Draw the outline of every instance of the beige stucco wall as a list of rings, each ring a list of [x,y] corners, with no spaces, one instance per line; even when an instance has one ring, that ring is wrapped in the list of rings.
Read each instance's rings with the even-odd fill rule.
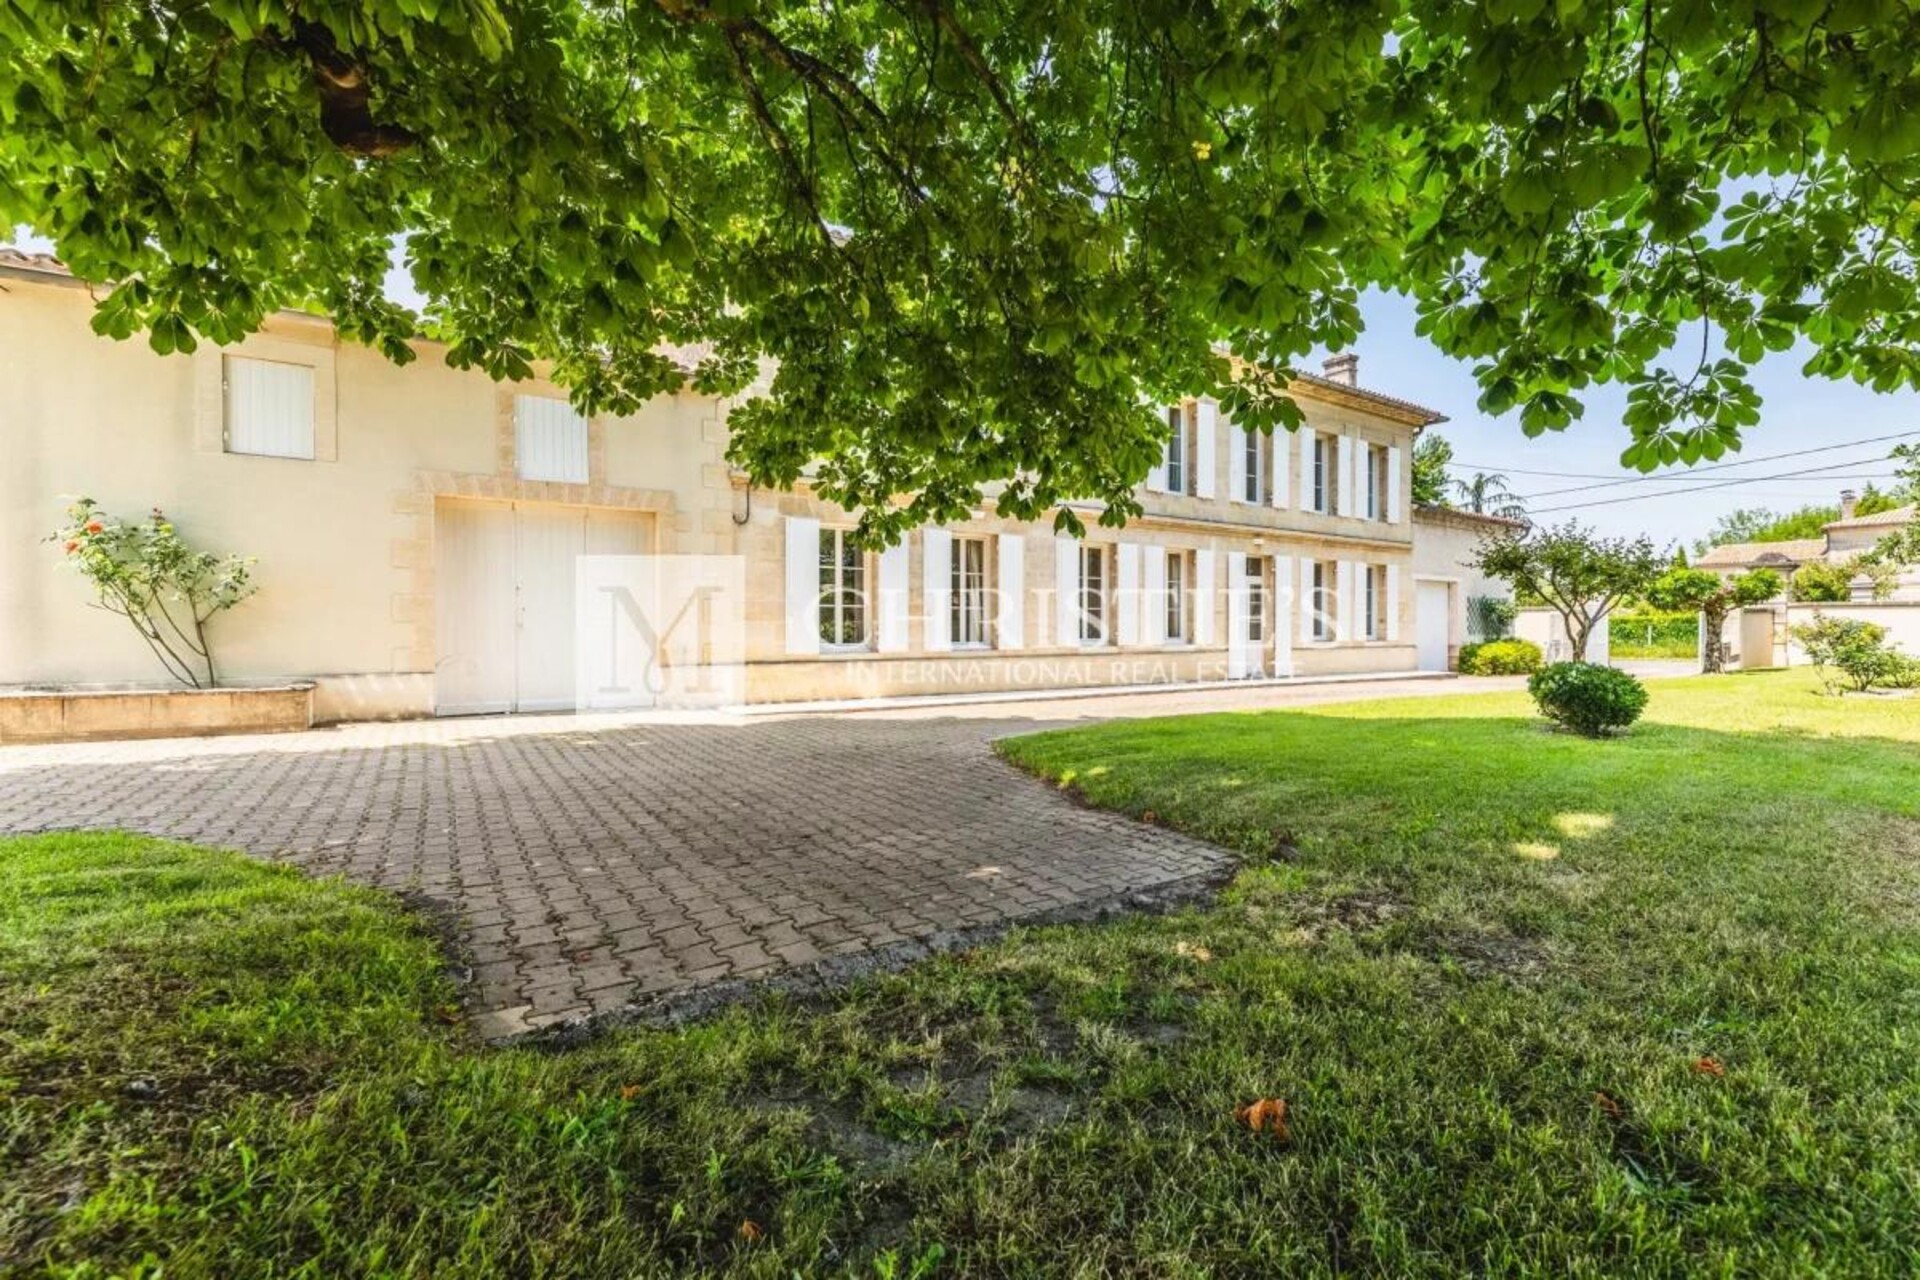
[[[235,681],[314,680],[316,720],[431,713],[436,659],[435,501],[454,497],[595,505],[650,512],[659,552],[740,554],[746,558],[750,699],[783,700],[1008,688],[1219,678],[1227,655],[1226,553],[1281,557],[1285,580],[1271,583],[1299,675],[1413,669],[1416,552],[1409,494],[1412,425],[1307,397],[1308,425],[1403,449],[1397,523],[1301,511],[1299,438],[1282,434],[1289,491],[1284,507],[1229,500],[1231,423],[1216,422],[1214,499],[1147,493],[1147,515],[1117,532],[1088,521],[1094,541],[1214,551],[1213,643],[1078,648],[1053,637],[1054,537],[1050,525],[1015,526],[984,510],[955,532],[1017,533],[1025,539],[1025,647],[929,656],[925,650],[923,534],[910,535],[911,640],[906,653],[790,657],[786,651],[784,518],[796,514],[846,524],[848,515],[806,493],[752,493],[725,461],[726,403],[690,394],[660,397],[629,417],[592,420],[589,484],[524,483],[514,478],[512,397],[556,392],[542,382],[503,387],[480,373],[449,369],[431,342],[405,368],[336,338],[324,321],[280,316],[235,352],[312,364],[317,384],[316,460],[238,456],[222,450],[221,351],[158,357],[140,340],[114,342],[91,333],[92,297],[69,282],[8,279],[0,296],[0,374],[7,388],[0,451],[0,684],[149,685],[160,681],[159,666],[124,621],[89,607],[90,591],[45,538],[58,523],[65,497],[86,493],[123,518],[162,506],[196,547],[255,556],[258,593],[214,624],[223,677]],[[1311,643],[1298,638],[1297,557],[1391,565],[1400,575],[1397,640]]]

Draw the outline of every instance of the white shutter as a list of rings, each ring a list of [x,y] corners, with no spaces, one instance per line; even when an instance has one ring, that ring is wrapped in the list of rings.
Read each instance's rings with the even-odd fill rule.
[[[1196,497],[1212,500],[1216,495],[1216,459],[1218,428],[1218,406],[1213,400],[1201,399],[1196,406],[1195,446],[1192,461],[1196,474],[1196,480],[1193,491]]]
[[[928,651],[939,652],[951,649],[951,607],[952,539],[950,533],[943,529],[929,527],[922,531],[924,559],[923,580],[923,603],[925,634],[924,646]]]
[[[1313,641],[1313,617],[1318,604],[1313,591],[1313,559],[1309,557],[1299,557],[1299,583],[1298,590],[1299,604],[1297,612],[1297,633],[1300,641],[1304,643]]]
[[[1346,641],[1356,638],[1356,631],[1353,625],[1355,618],[1355,562],[1340,559],[1336,565],[1335,636],[1337,640]]]
[[[1149,645],[1164,645],[1167,641],[1165,595],[1167,587],[1167,549],[1160,546],[1147,546],[1142,549],[1144,564],[1144,588],[1140,603],[1143,616],[1143,628],[1144,642]]]
[[[1289,457],[1293,447],[1294,433],[1277,426],[1271,433],[1270,444],[1270,484],[1271,503],[1276,508],[1286,508],[1291,500]]]
[[[1118,621],[1117,638],[1119,645],[1136,646],[1141,642],[1140,615],[1141,548],[1139,544],[1123,543],[1116,548],[1117,571],[1113,599],[1113,609]]]
[[[1233,503],[1246,503],[1247,474],[1246,459],[1248,432],[1237,426],[1232,426],[1228,433],[1230,455],[1229,460],[1229,501]]]
[[[1000,534],[997,540],[997,587],[995,632],[997,646],[1002,649],[1020,649],[1025,647],[1024,596],[1024,550],[1026,543],[1023,534]]]
[[[1348,435],[1342,434],[1337,437],[1337,478],[1334,485],[1335,503],[1335,514],[1343,516],[1358,516],[1362,509],[1359,503],[1354,480],[1354,439]]]
[[[1145,485],[1151,492],[1168,492],[1169,480],[1169,472],[1167,456],[1169,446],[1167,442],[1163,441],[1161,454],[1159,460],[1149,473]],[[1162,430],[1168,425],[1168,408],[1162,407],[1159,411]]]
[[[878,625],[877,648],[879,652],[902,652],[910,648],[910,551],[904,535],[901,541],[884,549],[878,557]]]
[[[1390,642],[1397,642],[1400,634],[1400,619],[1401,571],[1399,565],[1388,565],[1385,570],[1386,586],[1385,599],[1386,617],[1385,638]]]
[[[587,420],[576,412],[568,402],[554,397],[519,395],[515,397],[515,474],[522,480],[587,483],[589,479]]]
[[[1299,612],[1297,594],[1293,585],[1295,577],[1295,559],[1288,556],[1275,556],[1273,560],[1274,572],[1274,588],[1269,629],[1273,644],[1272,674],[1277,677],[1293,676],[1293,616]]]
[[[1314,461],[1316,433],[1312,427],[1301,427],[1298,432],[1300,456],[1299,504],[1302,511],[1314,511]]]
[[[1201,549],[1194,552],[1193,573],[1193,628],[1195,645],[1209,646],[1215,643],[1215,612],[1217,605],[1217,586],[1215,574],[1215,552],[1211,549]]]
[[[819,616],[820,528],[817,519],[794,516],[786,519],[786,561],[785,570],[786,652],[791,655],[817,655],[820,648]]]
[[[1402,479],[1403,451],[1399,445],[1389,446],[1387,453],[1387,510],[1386,517],[1389,523],[1397,525],[1403,521]]]
[[[225,357],[225,450],[230,453],[310,460],[315,457],[315,401],[314,370],[311,366],[230,356]]]
[[[1242,679],[1249,673],[1248,646],[1246,637],[1249,608],[1245,569],[1246,557],[1243,552],[1229,551],[1226,555],[1228,612],[1227,675],[1228,679]]]
[[[1060,646],[1071,646],[1079,643],[1079,593],[1080,589],[1079,558],[1080,544],[1078,540],[1067,537],[1055,537],[1056,583],[1056,632],[1055,643]]]

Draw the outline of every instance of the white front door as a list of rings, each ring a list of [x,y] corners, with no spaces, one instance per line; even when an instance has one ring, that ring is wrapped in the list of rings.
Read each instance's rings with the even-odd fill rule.
[[[568,710],[576,706],[574,636],[576,559],[583,554],[637,554],[651,547],[651,516],[641,513],[541,504],[447,500],[436,506],[437,620],[436,713],[445,715],[508,711]]]
[[[1419,669],[1429,671],[1445,671],[1449,669],[1449,657],[1451,626],[1451,588],[1449,583],[1422,581],[1417,583],[1417,653]]]

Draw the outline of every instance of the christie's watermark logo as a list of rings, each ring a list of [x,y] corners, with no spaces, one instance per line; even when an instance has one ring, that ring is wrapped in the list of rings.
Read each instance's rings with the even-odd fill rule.
[[[706,709],[740,706],[745,700],[746,606],[744,558],[720,555],[603,555],[576,558],[575,625],[576,705],[582,710],[621,710],[643,708]]]

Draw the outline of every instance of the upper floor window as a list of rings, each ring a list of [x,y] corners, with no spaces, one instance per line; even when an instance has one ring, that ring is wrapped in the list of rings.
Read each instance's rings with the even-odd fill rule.
[[[952,643],[957,646],[984,646],[988,644],[987,601],[987,540],[979,537],[955,537],[951,543],[950,616],[950,631]]]
[[[867,602],[867,556],[853,539],[851,530],[822,528],[819,533],[819,634],[823,645],[842,648],[860,647],[868,644],[869,634]]]
[[[1107,640],[1106,593],[1106,551],[1104,547],[1082,544],[1079,550],[1079,581],[1078,638],[1083,644],[1102,644]]]
[[[1187,414],[1184,406],[1177,405],[1168,407],[1167,418],[1169,432],[1165,446],[1164,471],[1166,489],[1170,492],[1180,494],[1188,493],[1187,436]]]
[[[1188,620],[1188,553],[1170,550],[1166,558],[1166,580],[1164,604],[1166,637],[1169,642],[1185,642],[1190,639]]]
[[[1312,443],[1312,455],[1311,462],[1313,510],[1318,513],[1331,513],[1334,504],[1335,438],[1324,434],[1315,434]]]
[[[1365,451],[1365,516],[1371,520],[1386,520],[1389,509],[1388,490],[1388,448],[1380,445],[1367,445]]]
[[[515,434],[515,473],[521,480],[562,482],[584,484],[589,482],[589,424],[567,401],[553,397],[517,395],[514,402]]]
[[[314,369],[308,365],[227,355],[224,359],[224,449],[230,453],[308,460],[315,458],[315,396]]]
[[[1310,597],[1311,619],[1311,637],[1317,641],[1333,640],[1335,634],[1333,617],[1335,568],[1330,561],[1313,561],[1311,569]]]
[[[1240,496],[1247,503],[1258,504],[1264,501],[1266,486],[1266,434],[1260,431],[1248,429],[1242,433],[1243,464],[1243,492]],[[1281,447],[1281,440],[1274,438],[1274,447]]]

